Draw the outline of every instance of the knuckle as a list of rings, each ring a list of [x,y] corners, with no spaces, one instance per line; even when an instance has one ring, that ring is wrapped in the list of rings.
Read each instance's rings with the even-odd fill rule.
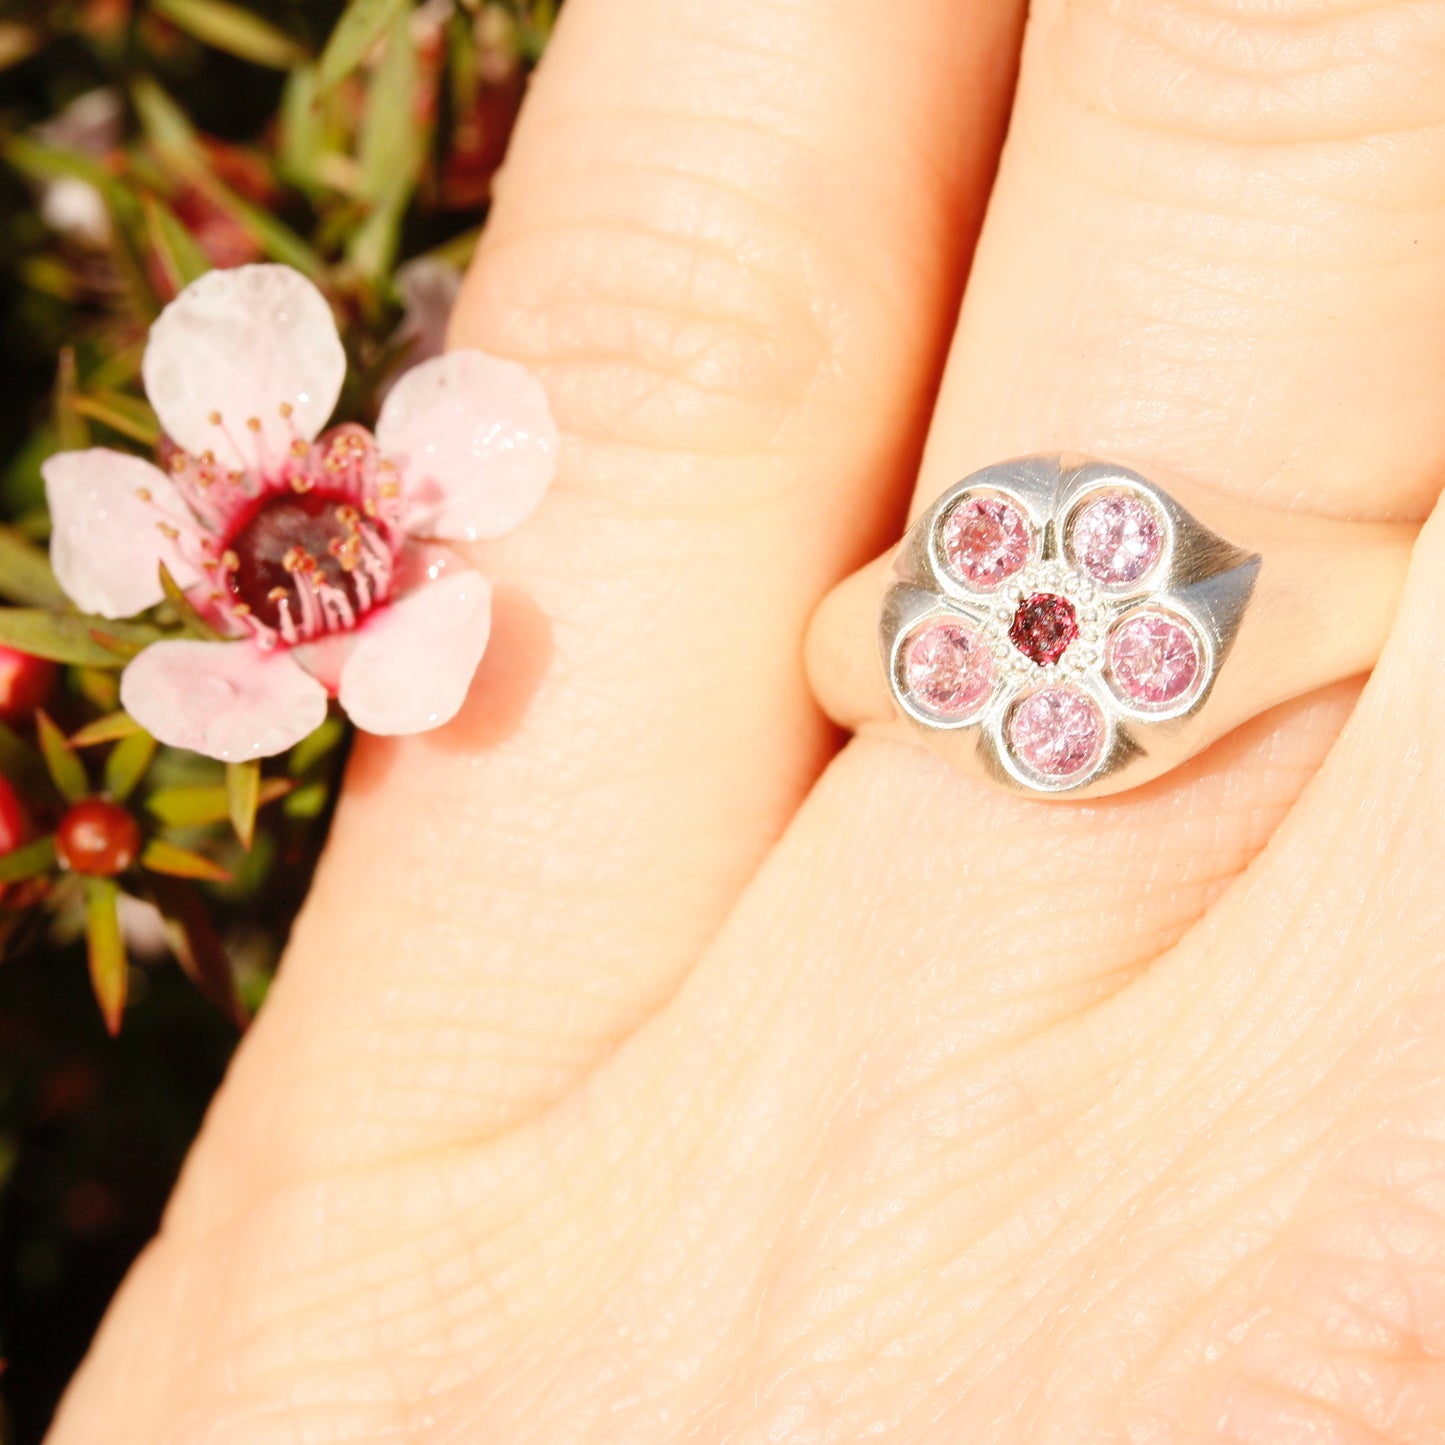
[[[1445,3],[1434,0],[1192,0],[1064,0],[1043,37],[1055,78],[1081,105],[1134,124],[1227,141],[1282,144],[1340,141],[1432,128],[1445,121]]]
[[[843,294],[839,257],[798,222],[743,186],[687,169],[618,161],[554,178],[566,201],[530,206],[527,222],[489,237],[476,270],[468,306],[485,333],[481,343],[522,360],[544,374],[562,426],[577,439],[636,449],[724,456],[760,452],[776,441],[832,367],[845,329],[830,298]]]

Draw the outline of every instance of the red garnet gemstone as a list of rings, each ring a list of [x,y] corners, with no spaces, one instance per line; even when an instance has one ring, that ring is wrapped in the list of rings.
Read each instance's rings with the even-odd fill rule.
[[[1010,628],[1009,637],[1016,647],[1036,665],[1054,665],[1080,634],[1074,606],[1067,598],[1053,594],[1037,593],[1020,603]]]
[[[64,866],[74,872],[88,875],[111,876],[122,872],[134,862],[140,850],[141,839],[137,823],[127,810],[115,803],[99,798],[89,798],[74,804],[62,818],[56,832],[56,848],[59,859]]]

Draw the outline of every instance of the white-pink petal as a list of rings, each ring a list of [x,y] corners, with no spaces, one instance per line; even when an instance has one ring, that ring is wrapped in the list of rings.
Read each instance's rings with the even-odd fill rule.
[[[560,438],[541,383],[523,367],[476,350],[457,350],[418,365],[400,377],[382,406],[375,434],[383,454],[400,466],[405,496],[415,510],[410,528],[416,535],[465,540],[499,536],[513,529],[535,509],[556,472]]]
[[[359,728],[375,734],[394,735],[424,732],[448,722],[459,711],[489,639],[491,586],[478,572],[466,570],[447,574],[373,615],[364,626],[340,675],[339,702]]]
[[[151,645],[130,662],[121,677],[121,704],[143,727],[163,743],[229,762],[265,757],[286,750],[318,727],[327,715],[327,691],[285,652],[265,653],[248,641],[217,643],[173,639]]]
[[[129,617],[159,602],[163,596],[158,566],[163,560],[181,586],[191,586],[200,576],[163,529],[194,529],[194,522],[176,487],[161,470],[140,458],[102,448],[56,454],[41,466],[52,523],[51,562],[60,586],[81,610],[110,618]]]
[[[181,447],[197,455],[211,450],[227,467],[256,468],[280,463],[295,438],[314,439],[334,410],[345,375],[346,360],[330,307],[318,289],[297,271],[280,265],[252,265],[208,272],[179,293],[152,326],[143,364],[145,390],[165,430]]]

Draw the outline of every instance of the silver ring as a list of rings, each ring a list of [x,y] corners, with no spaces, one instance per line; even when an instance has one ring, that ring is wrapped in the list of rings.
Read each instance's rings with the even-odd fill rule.
[[[988,466],[951,487],[913,523],[897,551],[878,616],[884,679],[901,724],[956,766],[1033,797],[1070,798],[1116,792],[1167,772],[1246,719],[1281,701],[1372,666],[1398,599],[1414,528],[1340,522],[1269,511],[1198,492],[1165,489],[1129,468],[1096,460],[1045,455]],[[856,728],[869,722],[867,704],[828,709]]]

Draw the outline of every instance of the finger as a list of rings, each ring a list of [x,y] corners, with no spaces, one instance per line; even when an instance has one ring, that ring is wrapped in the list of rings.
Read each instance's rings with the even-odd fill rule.
[[[1219,0],[1188,8],[1144,0],[1052,0],[1035,8],[1007,149],[928,446],[917,502],[924,501],[979,464],[1028,451],[1068,450],[1127,456],[1200,483],[1283,507],[1336,514],[1420,520],[1439,491],[1445,442],[1438,420],[1445,381],[1445,265],[1440,261],[1445,232],[1445,6],[1290,1],[1260,10]]]
[[[1445,463],[1445,435],[1436,423],[1445,395],[1445,264],[1438,259],[1445,234],[1445,6],[1283,4],[1262,15],[1220,2],[1192,8],[1081,0],[1037,7],[1030,26],[1010,135],[928,440],[914,509],[979,465],[1026,452],[1090,452],[1269,505],[1346,517],[1418,517],[1436,493]],[[1051,873],[1050,900],[1088,914],[1102,867],[1153,913],[1161,885],[1155,872],[1131,867],[1135,833],[1112,822],[1138,812],[1128,797],[1092,812],[1101,846],[1082,870]],[[1035,806],[984,793],[957,814],[970,828],[970,886],[981,897],[1009,897],[1010,840],[1042,827]],[[1214,856],[1237,870],[1262,840],[1249,807],[1220,819]],[[1277,785],[1263,756],[1233,784],[1277,807]],[[1174,892],[1176,928],[1198,916],[1198,896]],[[858,789],[869,791],[867,749],[855,749],[838,774],[859,768]],[[854,672],[876,667],[871,637],[855,641]],[[1100,937],[1092,965],[1110,971],[1120,944]],[[1304,727],[1313,710],[1275,714],[1279,728]],[[1174,823],[1166,808],[1151,827],[1161,850]],[[1328,596],[1322,593],[1316,625],[1329,645]],[[1180,814],[1188,816],[1190,791],[1172,777]],[[1242,765],[1217,749],[1204,768]]]
[[[325,1080],[323,1110],[344,1099],[346,1120],[287,1118],[341,1153],[495,1129],[553,1097],[668,996],[818,768],[832,741],[806,694],[798,662],[804,619],[825,587],[880,542],[900,505],[1000,136],[1017,38],[1016,8],[987,0],[714,5],[698,0],[572,0],[529,98],[485,239],[455,320],[455,341],[523,361],[543,378],[566,436],[562,472],[541,513],[512,538],[477,551],[479,566],[499,584],[493,644],[462,720],[435,740],[361,744],[324,867],[248,1067]]]

